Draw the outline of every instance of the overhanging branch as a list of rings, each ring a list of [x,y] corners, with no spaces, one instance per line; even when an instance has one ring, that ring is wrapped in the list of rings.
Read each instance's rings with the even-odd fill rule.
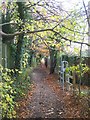
[[[10,24],[14,25],[16,24],[16,25],[19,23],[11,22],[8,22],[0,24],[0,28],[1,27],[5,25],[12,25]]]
[[[79,44],[83,44],[89,46],[90,46],[90,44],[84,42],[74,41],[64,37],[58,32],[54,30],[53,31],[53,32],[60,36],[60,37],[66,41],[67,41]]]
[[[4,33],[4,32],[0,30],[0,34],[3,36],[9,37],[13,37],[24,33],[25,34],[32,34],[40,32],[48,31],[52,31],[52,29],[43,29],[41,30],[29,31],[24,31],[18,32],[11,34]]]
[[[61,34],[53,29],[43,29],[41,30],[29,31],[25,31],[17,32],[13,34],[7,34],[1,31],[0,32],[1,35],[4,36],[9,37],[13,37],[24,33],[25,34],[32,34],[46,31],[50,31],[56,33],[57,34],[63,39],[67,41],[68,41],[80,44],[84,44],[88,46],[90,46],[90,44],[84,42],[74,41],[71,40],[62,36]]]

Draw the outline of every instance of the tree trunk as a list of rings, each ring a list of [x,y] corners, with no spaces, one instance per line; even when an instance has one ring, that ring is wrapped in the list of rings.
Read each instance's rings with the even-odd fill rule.
[[[45,65],[46,69],[48,65],[48,60],[46,56],[45,58]]]
[[[15,63],[15,67],[16,69],[20,69],[21,65],[20,63],[21,59],[21,55],[22,51],[21,49],[23,44],[23,40],[24,34],[22,34],[18,36],[18,40],[16,52]],[[19,15],[19,17],[24,23],[24,12],[23,8],[24,4],[21,2],[17,2]],[[19,30],[20,32],[22,28],[22,24],[19,28]]]
[[[57,59],[57,51],[55,50],[55,46],[53,47],[51,46],[52,49],[50,51],[50,74],[52,74],[56,71],[55,70]]]

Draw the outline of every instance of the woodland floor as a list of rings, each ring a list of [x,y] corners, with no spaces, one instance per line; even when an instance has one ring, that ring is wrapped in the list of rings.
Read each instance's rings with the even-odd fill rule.
[[[38,66],[40,67],[35,68],[32,72],[30,76],[31,76],[31,80],[33,84],[32,85],[32,90],[30,90],[26,96],[22,100],[18,101],[18,103],[20,106],[18,110],[17,111],[18,115],[20,119],[23,118],[87,118],[88,116],[87,104],[85,104],[85,106],[82,101],[78,101],[78,99],[76,98],[68,92],[66,90],[63,92],[62,88],[59,83],[57,74],[50,75],[48,70],[44,67]],[[80,104],[81,102],[83,103],[81,104]]]

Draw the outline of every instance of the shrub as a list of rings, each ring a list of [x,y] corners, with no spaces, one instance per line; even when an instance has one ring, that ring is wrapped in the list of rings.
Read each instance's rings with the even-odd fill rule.
[[[11,70],[12,72],[14,71],[6,68],[4,69],[0,64],[0,72],[2,79],[1,77],[2,81],[0,81],[0,89],[1,99],[0,104],[2,111],[2,117],[12,118],[13,116],[13,118],[16,117],[16,113],[14,109],[14,108],[16,104],[16,102],[14,100],[16,92],[14,88],[13,89],[12,85],[14,81],[14,79],[12,79],[11,75],[10,77]]]
[[[2,81],[1,79],[0,84],[0,93],[1,97],[0,106],[2,110],[2,117],[5,118],[16,118],[16,114],[15,107],[17,107],[17,103],[16,101],[18,97],[23,97],[26,93],[30,87],[30,75],[29,77],[30,70],[29,68],[25,69],[21,70],[23,71],[18,71],[16,68],[16,70],[4,68],[0,65],[0,72]]]

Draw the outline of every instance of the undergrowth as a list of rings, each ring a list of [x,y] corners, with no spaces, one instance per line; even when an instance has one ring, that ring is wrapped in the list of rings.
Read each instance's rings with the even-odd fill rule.
[[[24,96],[27,92],[30,87],[31,82],[30,81],[30,76],[29,76],[31,69],[29,68],[24,69],[20,71],[19,71],[16,69],[11,69],[3,68],[1,64],[0,66],[0,74],[1,78],[0,83],[0,93],[1,97],[0,106],[2,112],[1,115],[2,113],[2,118],[16,118],[16,114],[15,107],[17,107],[18,106],[16,101],[17,101],[18,98],[24,97]]]

